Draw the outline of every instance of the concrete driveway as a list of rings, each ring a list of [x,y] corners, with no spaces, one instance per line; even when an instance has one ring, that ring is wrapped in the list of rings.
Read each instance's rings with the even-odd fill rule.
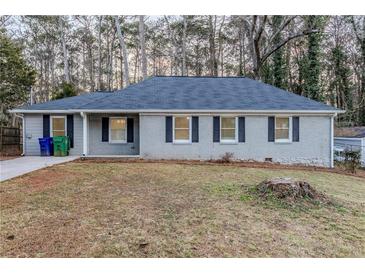
[[[0,181],[4,181],[27,173],[53,165],[62,163],[72,161],[80,157],[77,156],[57,157],[51,157],[29,156],[21,157],[9,160],[1,161],[0,164],[1,169],[0,170]]]

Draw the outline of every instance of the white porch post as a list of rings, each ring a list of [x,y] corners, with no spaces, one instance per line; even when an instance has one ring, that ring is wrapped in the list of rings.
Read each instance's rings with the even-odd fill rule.
[[[83,156],[87,156],[88,152],[88,117],[86,113],[82,112],[80,113],[83,119]]]

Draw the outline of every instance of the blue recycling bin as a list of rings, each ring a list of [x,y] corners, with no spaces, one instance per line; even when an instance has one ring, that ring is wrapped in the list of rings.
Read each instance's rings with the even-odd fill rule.
[[[52,156],[53,154],[53,141],[51,137],[47,137],[43,138],[39,138],[39,140],[41,156]]]

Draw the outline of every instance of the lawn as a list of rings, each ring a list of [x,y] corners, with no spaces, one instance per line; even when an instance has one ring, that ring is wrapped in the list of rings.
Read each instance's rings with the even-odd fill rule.
[[[47,168],[0,184],[1,213],[0,234],[0,257],[7,257],[365,257],[365,179],[351,176],[325,172],[283,169],[253,168],[218,165],[191,165],[171,163],[152,163],[73,162]],[[270,177],[291,177],[308,181],[320,191],[328,195],[334,203],[329,205],[306,203],[290,206],[274,199],[263,200],[256,196],[252,187]]]

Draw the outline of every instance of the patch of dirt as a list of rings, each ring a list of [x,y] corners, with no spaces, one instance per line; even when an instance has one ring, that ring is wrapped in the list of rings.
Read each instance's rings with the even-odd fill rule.
[[[63,170],[59,170],[55,167],[51,167],[40,170],[31,173],[26,176],[22,177],[22,183],[27,185],[28,189],[28,191],[33,192],[39,192],[51,187],[55,185],[60,182],[64,181],[66,177],[72,177],[72,172],[66,172]]]
[[[293,179],[289,178],[275,178],[273,179],[265,180],[256,187],[261,197],[267,198],[269,196],[273,195],[277,198],[283,200],[290,203],[294,203],[304,199],[308,199],[314,202],[329,203],[329,199],[323,194],[319,192],[311,186],[308,182],[302,181],[297,181]]]
[[[57,170],[56,167],[50,167],[44,169],[38,170],[21,176],[15,179],[16,184],[11,184],[11,187],[6,189],[0,189],[1,199],[1,206],[4,208],[10,208],[22,203],[23,203],[24,196],[15,195],[13,194],[19,191],[27,193],[27,195],[31,195],[35,193],[45,191],[52,188],[57,187],[58,184],[65,181],[69,181],[73,176],[77,176],[77,174],[71,171]]]

